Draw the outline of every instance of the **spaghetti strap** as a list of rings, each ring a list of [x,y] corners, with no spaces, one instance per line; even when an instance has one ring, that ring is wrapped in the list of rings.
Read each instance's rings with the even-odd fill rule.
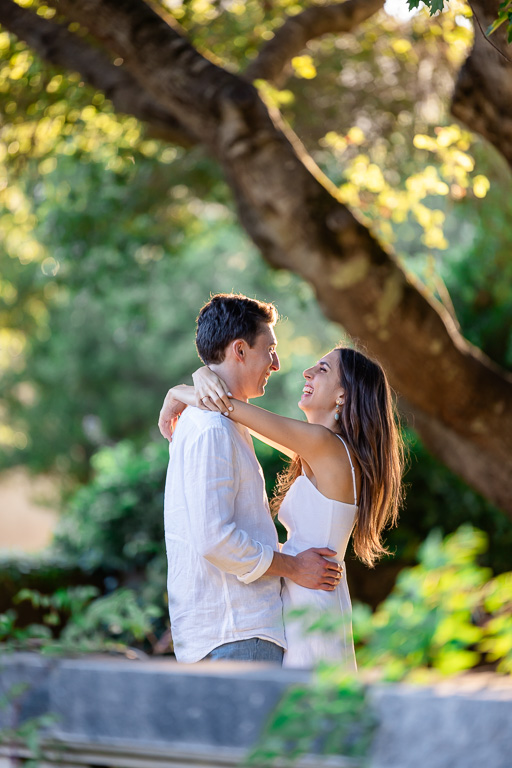
[[[350,452],[344,439],[339,434],[335,433],[337,437],[341,440],[345,447],[349,460],[351,468],[352,474],[353,483],[354,497],[354,505],[357,506],[357,487],[356,482],[355,471],[351,457]]]

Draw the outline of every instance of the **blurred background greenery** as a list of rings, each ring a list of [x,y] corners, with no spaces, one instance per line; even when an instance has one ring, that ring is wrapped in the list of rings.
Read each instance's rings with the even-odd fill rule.
[[[43,631],[55,638],[74,615],[70,590],[86,584],[117,600],[118,624],[90,616],[92,638],[99,627],[150,651],[168,651],[162,507],[167,448],[155,425],[168,386],[187,380],[198,363],[193,341],[197,309],[216,291],[235,291],[276,303],[282,318],[277,328],[282,369],[269,383],[265,407],[296,416],[303,369],[343,337],[343,330],[325,320],[310,287],[293,274],[269,269],[238,224],[231,196],[216,164],[198,148],[186,150],[162,143],[133,118],[116,115],[105,96],[88,88],[78,75],[51,68],[13,35],[0,31],[0,268],[0,471],[18,467],[54,478],[60,490],[58,526],[51,547],[31,559],[5,551],[0,569],[0,611],[5,611],[4,636],[45,616],[54,616]],[[283,91],[260,85],[265,99],[279,108],[347,202],[395,250],[404,266],[457,317],[464,335],[504,368],[512,369],[512,207],[509,171],[492,147],[452,122],[447,105],[454,78],[473,40],[468,7],[457,0],[436,20],[421,12],[404,19],[382,11],[352,34],[313,42],[310,53],[293,60],[294,75]],[[498,574],[510,568],[512,521],[430,456],[412,429],[406,429],[409,458],[407,499],[398,528],[387,535],[392,555],[370,572],[349,557],[347,567],[352,596],[374,608],[387,597],[401,568],[414,564],[420,547],[434,528],[446,536],[468,522],[485,532],[489,546],[478,549],[478,565]],[[215,3],[197,1],[172,5],[185,29],[194,29],[194,40],[236,68],[275,25],[275,17],[253,0],[234,4],[221,16]],[[270,493],[282,460],[270,449],[257,446]],[[45,5],[27,0],[22,4],[49,13]],[[22,588],[25,592],[14,610],[11,603]],[[156,606],[140,618],[140,606]],[[290,10],[291,2],[280,0],[278,8]],[[15,507],[2,514],[17,516]]]

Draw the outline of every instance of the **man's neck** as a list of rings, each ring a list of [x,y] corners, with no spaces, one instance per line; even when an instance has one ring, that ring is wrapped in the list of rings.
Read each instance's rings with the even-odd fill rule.
[[[221,378],[224,382],[234,398],[247,402],[247,398],[242,384],[236,375],[231,365],[227,364],[225,362],[218,364],[210,364],[209,368]]]

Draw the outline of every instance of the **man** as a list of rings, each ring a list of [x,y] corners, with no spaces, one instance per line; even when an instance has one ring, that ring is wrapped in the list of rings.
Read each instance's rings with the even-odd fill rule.
[[[276,531],[269,511],[262,470],[257,460],[248,430],[216,412],[187,407],[180,419],[172,440],[165,495],[165,532],[168,563],[169,608],[176,659],[189,664],[205,658],[273,661],[280,664],[286,643],[283,629],[280,576],[285,576],[306,587],[317,589],[325,587],[326,579],[339,578],[338,565],[323,558],[335,554],[330,549],[310,549],[295,556],[280,554]],[[200,358],[225,381],[234,397],[245,400],[263,395],[269,376],[279,368],[274,330],[277,314],[275,307],[240,295],[220,294],[213,297],[200,311],[197,322],[196,345]],[[159,426],[163,435],[170,438],[171,428],[183,406],[172,399],[169,392],[160,415]]]

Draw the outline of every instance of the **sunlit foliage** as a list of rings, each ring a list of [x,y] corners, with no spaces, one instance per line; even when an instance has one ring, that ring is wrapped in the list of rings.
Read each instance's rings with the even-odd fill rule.
[[[155,416],[168,383],[184,379],[194,367],[193,328],[197,309],[212,291],[233,289],[275,300],[288,319],[277,328],[284,373],[271,381],[270,405],[294,415],[301,369],[335,341],[339,331],[323,320],[309,287],[286,272],[270,273],[238,227],[230,195],[216,165],[199,150],[185,151],[158,141],[134,118],[115,114],[106,96],[87,87],[77,73],[67,73],[42,63],[29,48],[5,32],[0,33],[0,377],[0,439],[4,465],[22,461],[37,470],[52,469],[73,480],[90,478],[90,457],[99,449],[130,437],[140,447],[156,437]],[[463,334],[505,367],[512,365],[511,229],[510,173],[488,146],[455,124],[446,111],[455,76],[473,40],[468,5],[452,0],[447,12],[432,18],[422,11],[405,22],[381,12],[350,35],[327,36],[312,42],[292,61],[287,82],[280,88],[257,82],[261,94],[271,107],[278,107],[351,209],[396,251],[402,264],[459,319]],[[162,9],[177,18],[196,46],[231,69],[242,70],[288,15],[298,14],[304,6],[290,0],[274,3],[161,0]],[[412,469],[415,485],[430,490],[409,498],[410,520],[403,525],[411,547],[397,545],[408,557],[435,518],[434,509],[446,499],[448,530],[457,518],[458,485],[414,445],[422,466]],[[473,494],[465,512],[478,526],[485,517],[496,519]],[[22,2],[50,19],[54,11],[33,0]],[[508,533],[495,528],[492,539],[507,541]]]
[[[489,26],[486,32],[487,36],[491,35],[504,24],[507,26],[507,41],[512,44],[512,4],[511,0],[504,0],[499,4],[496,18]],[[445,4],[445,0],[407,0],[409,9],[412,10],[419,7],[420,3],[429,9],[431,15],[444,10]]]
[[[418,565],[401,571],[394,589],[373,614],[364,604],[354,605],[353,623],[358,662],[361,668],[376,667],[386,679],[425,680],[428,669],[444,676],[456,674],[491,662],[498,672],[512,673],[512,573],[508,572],[495,577],[490,569],[479,565],[479,558],[487,548],[487,536],[466,524],[444,539],[438,530],[431,532],[418,551]],[[341,632],[340,618],[307,608],[294,611],[303,623],[305,635],[320,632]]]
[[[360,676],[349,675],[338,665],[323,662],[318,665],[309,681],[292,686],[282,698],[251,755],[251,765],[280,765],[284,757],[291,762],[301,754],[314,752],[367,758],[371,752],[372,734],[377,724],[365,683],[369,680],[432,683],[445,676],[459,674],[478,667],[504,674],[512,673],[512,572],[493,577],[490,571],[479,566],[477,558],[486,548],[485,534],[466,525],[443,541],[437,531],[432,533],[420,549],[418,566],[403,570],[392,593],[373,615],[365,606],[355,605],[353,622]],[[316,616],[306,609],[301,612],[306,636],[311,632],[341,632],[340,620],[325,613]]]
[[[504,0],[499,5],[497,18],[495,20],[489,27],[487,31],[487,35],[491,35],[495,31],[504,24],[506,24],[507,30],[507,39],[508,43],[512,43],[512,4],[511,0]]]
[[[270,274],[238,231],[225,187],[214,164],[197,151],[189,154],[149,138],[134,118],[116,116],[102,94],[93,93],[76,77],[49,73],[49,91],[41,79],[42,65],[25,47],[4,33],[6,71],[24,54],[23,87],[5,81],[6,120],[0,132],[0,145],[4,150],[0,202],[3,208],[0,224],[3,245],[1,293],[2,330],[3,422],[0,439],[5,449],[3,461],[26,461],[37,469],[54,468],[64,473],[88,474],[88,457],[100,444],[127,436],[145,435],[169,382],[190,372],[197,362],[192,334],[197,310],[213,290],[236,290],[280,300],[295,285],[296,312],[310,302],[311,290],[290,275]],[[310,328],[313,314],[319,327],[318,340],[311,343],[297,327],[295,340],[287,345],[304,352],[320,354],[320,345],[329,346],[336,336],[331,326],[320,321],[319,311],[311,308],[306,326]],[[293,313],[289,301],[285,314]]]

